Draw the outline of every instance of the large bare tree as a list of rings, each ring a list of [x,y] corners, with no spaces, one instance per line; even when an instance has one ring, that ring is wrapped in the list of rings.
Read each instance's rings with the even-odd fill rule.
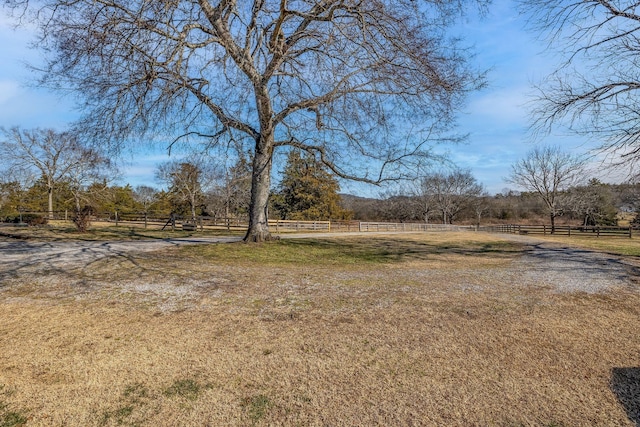
[[[603,151],[618,155],[622,162],[635,163],[640,159],[640,67],[640,11],[637,1],[581,0],[520,0],[521,6],[529,16],[533,27],[548,41],[551,48],[560,52],[563,59],[556,71],[539,86],[539,96],[534,108],[535,130],[545,133],[556,127],[565,126],[578,133],[596,140]]]
[[[585,173],[585,161],[582,157],[565,152],[559,146],[538,146],[531,150],[527,155],[512,166],[509,181],[528,191],[535,193],[545,203],[551,224],[551,233],[555,232],[555,218],[562,214],[561,199],[564,191],[573,186],[579,184]]]
[[[483,7],[486,0],[245,0],[4,0],[7,5],[25,16],[35,16],[42,32],[37,44],[49,51],[49,62],[43,74],[43,83],[74,89],[83,96],[84,128],[92,131],[97,141],[123,142],[133,135],[171,136],[179,139],[203,138],[211,148],[227,142],[246,144],[252,155],[252,189],[247,240],[258,241],[269,238],[267,211],[274,151],[285,145],[311,152],[340,177],[376,183],[402,176],[407,167],[429,153],[429,143],[446,137],[465,94],[481,86],[483,78],[468,65],[469,52],[447,33],[468,3]]]

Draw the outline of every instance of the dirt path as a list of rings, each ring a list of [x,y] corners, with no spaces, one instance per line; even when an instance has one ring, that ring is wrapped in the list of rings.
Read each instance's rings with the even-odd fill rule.
[[[624,257],[568,246],[563,244],[547,242],[533,237],[505,234],[499,236],[505,239],[526,244],[526,249],[522,257],[512,264],[513,268],[521,270],[522,283],[536,283],[543,286],[548,286],[560,292],[581,292],[594,293],[601,292],[613,287],[627,286],[631,283],[635,283],[640,276],[640,268]]]
[[[86,265],[110,257],[127,257],[131,254],[161,250],[166,248],[190,244],[219,243],[232,242],[242,240],[237,237],[216,237],[214,238],[198,238],[128,241],[82,241],[38,242],[15,240],[8,240],[0,241],[0,285],[3,279],[20,277],[22,271],[60,271],[70,266]]]
[[[74,266],[94,262],[109,257],[124,257],[130,254],[155,251],[178,246],[198,244],[241,242],[241,237],[230,236],[228,237],[199,237],[147,240],[121,241],[59,241],[41,242],[25,240],[17,240],[0,237],[0,280],[10,271],[14,277],[22,269],[40,264],[43,269],[60,269],[70,265]],[[300,233],[302,234],[279,235],[282,239],[299,238],[318,238],[337,237],[336,233]],[[344,235],[348,237],[377,234],[403,234],[401,233],[356,233]]]

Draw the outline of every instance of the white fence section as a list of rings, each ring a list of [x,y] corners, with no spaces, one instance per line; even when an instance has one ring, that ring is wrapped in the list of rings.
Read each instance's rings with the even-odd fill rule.
[[[386,231],[401,232],[426,231],[461,231],[474,230],[474,226],[462,226],[442,224],[412,223],[397,223],[375,222],[360,222],[358,231],[365,232],[369,231],[382,232]]]

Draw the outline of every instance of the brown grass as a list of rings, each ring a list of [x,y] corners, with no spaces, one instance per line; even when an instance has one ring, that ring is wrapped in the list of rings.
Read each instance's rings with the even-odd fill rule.
[[[518,286],[519,273],[509,267],[522,248],[497,237],[462,233],[284,242],[259,246],[238,244],[192,247],[101,262],[68,272],[64,277],[44,271],[35,277],[16,278],[0,286],[0,425],[15,425],[62,426],[343,425],[565,426],[632,426],[639,421],[632,405],[640,402],[637,370],[640,365],[640,294],[634,285],[604,294],[562,294],[539,287]]]

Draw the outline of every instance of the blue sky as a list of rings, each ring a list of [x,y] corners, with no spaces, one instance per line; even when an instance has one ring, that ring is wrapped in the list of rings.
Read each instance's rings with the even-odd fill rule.
[[[510,166],[525,155],[534,146],[527,132],[528,119],[527,104],[533,91],[532,84],[540,81],[552,71],[558,58],[546,53],[544,43],[535,40],[534,35],[524,30],[525,20],[517,14],[513,2],[509,0],[495,0],[489,11],[489,15],[482,19],[468,19],[460,25],[461,33],[469,43],[475,46],[477,67],[489,70],[489,87],[472,95],[459,120],[460,132],[470,134],[467,143],[445,148],[453,162],[463,168],[469,168],[478,180],[485,185],[491,195],[508,188],[516,188],[503,179],[509,175]],[[0,14],[0,57],[2,61],[0,68],[0,126],[7,127],[18,125],[23,128],[48,127],[62,129],[76,117],[71,99],[62,99],[57,95],[35,86],[29,81],[35,77],[23,66],[25,62],[38,64],[38,52],[27,47],[33,35],[26,29],[14,30],[9,19]],[[155,185],[153,172],[156,163],[168,160],[165,150],[138,152],[124,160],[128,162],[122,169],[121,181],[136,184]],[[551,134],[539,143],[562,145],[567,151],[584,152],[589,145],[570,135]],[[382,190],[344,182],[343,191],[366,196],[376,196]],[[600,172],[600,177],[607,182],[616,179]]]

